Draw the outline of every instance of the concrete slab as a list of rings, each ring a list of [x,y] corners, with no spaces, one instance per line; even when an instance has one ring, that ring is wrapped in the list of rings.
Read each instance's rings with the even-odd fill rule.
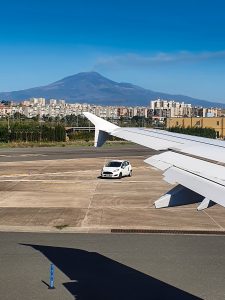
[[[219,226],[218,226],[213,222],[209,221],[209,219],[203,212],[200,216],[197,211],[191,210],[187,210],[183,211],[179,209],[170,209],[161,211],[154,209],[136,208],[132,209],[122,208],[104,208],[98,209],[90,209],[89,211],[84,225],[86,226],[114,228],[116,229],[121,228],[130,228],[155,229],[188,230],[220,230]]]
[[[46,227],[53,226],[80,226],[83,219],[84,219],[87,209],[74,208],[70,209],[60,208],[0,208],[0,226],[26,226],[28,227],[33,226],[48,226]]]

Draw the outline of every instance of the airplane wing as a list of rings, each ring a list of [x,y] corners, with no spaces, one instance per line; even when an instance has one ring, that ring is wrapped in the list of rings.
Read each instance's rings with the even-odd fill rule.
[[[163,171],[164,180],[172,184],[179,184],[177,186],[158,199],[155,203],[156,208],[166,207],[199,202],[198,211],[209,207],[216,203],[225,207],[225,143],[224,141],[169,132],[164,130],[123,127],[117,126],[109,122],[90,113],[86,112],[84,114],[95,126],[95,147],[103,145],[109,135],[124,139],[156,150],[165,150],[161,153],[153,156],[145,160],[146,163]]]

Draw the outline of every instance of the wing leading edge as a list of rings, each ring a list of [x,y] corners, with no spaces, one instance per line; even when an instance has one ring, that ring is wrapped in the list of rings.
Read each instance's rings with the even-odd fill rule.
[[[216,203],[225,207],[225,177],[225,142],[211,139],[168,132],[163,130],[136,128],[125,128],[119,127],[109,122],[90,113],[87,112],[83,114],[95,125],[95,147],[103,145],[109,134],[156,150],[168,150],[166,152],[155,155],[145,160],[146,163],[152,166],[164,171],[164,180],[172,184],[179,184],[174,188],[158,199],[155,203],[156,208],[166,207],[201,202],[197,210],[205,209]]]

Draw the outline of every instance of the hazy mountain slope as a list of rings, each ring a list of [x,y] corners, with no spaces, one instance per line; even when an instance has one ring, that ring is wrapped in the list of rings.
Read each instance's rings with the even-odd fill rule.
[[[110,105],[148,105],[150,100],[161,98],[182,101],[196,105],[208,106],[225,106],[225,105],[193,98],[181,95],[174,95],[148,90],[132,84],[126,83],[120,83],[110,80],[95,72],[85,72],[67,77],[48,85],[24,90],[0,93],[0,99],[5,100],[22,100],[34,97],[44,97],[47,99],[53,98],[60,99],[64,99],[68,102],[83,102],[95,104]]]

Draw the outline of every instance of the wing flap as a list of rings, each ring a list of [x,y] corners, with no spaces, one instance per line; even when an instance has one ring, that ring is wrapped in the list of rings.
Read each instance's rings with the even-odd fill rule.
[[[149,164],[162,170],[165,170],[173,166],[186,171],[193,174],[200,176],[209,180],[225,186],[225,169],[223,166],[199,159],[191,157],[181,154],[170,151],[163,153],[150,157],[144,161]]]
[[[219,184],[215,182],[209,180],[200,176],[181,169],[179,169],[175,167],[170,168],[164,172],[164,180],[168,182],[173,184],[178,183],[199,194],[212,201],[225,207],[225,199],[223,199],[223,195],[225,194],[225,186]]]

